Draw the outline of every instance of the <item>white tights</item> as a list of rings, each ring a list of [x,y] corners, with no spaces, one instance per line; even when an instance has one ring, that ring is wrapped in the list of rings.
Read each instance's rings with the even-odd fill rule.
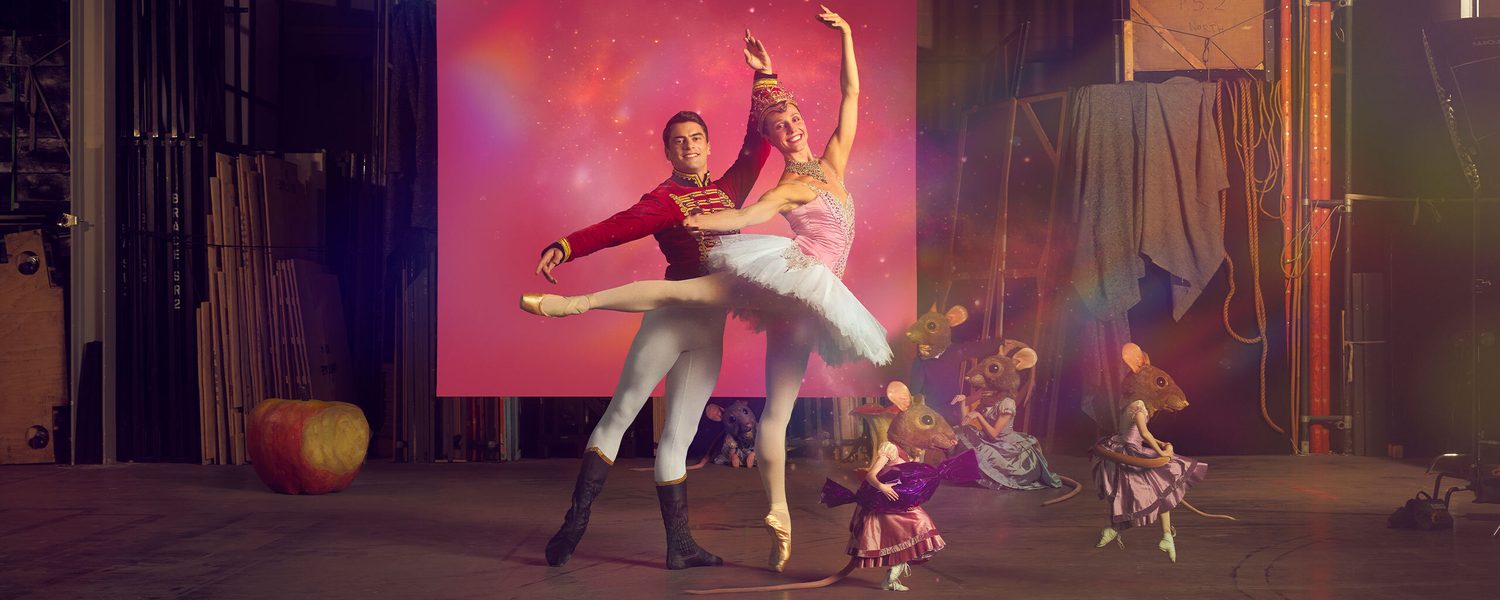
[[[657,454],[656,481],[669,482],[685,475],[685,455],[702,411],[716,381],[721,360],[724,309],[682,306],[725,306],[733,302],[731,277],[721,273],[684,281],[640,281],[589,295],[589,308],[630,312],[647,311],[611,404],[590,438],[589,445],[598,448],[612,461],[624,432],[665,369],[672,367],[667,376],[668,418]],[[769,321],[766,333],[766,405],[759,422],[756,457],[772,514],[790,527],[785,488],[786,431],[816,340],[817,320],[806,316],[789,315]],[[655,325],[678,313],[716,314],[716,324],[688,325],[685,319],[673,319],[670,326]]]
[[[759,437],[755,448],[758,465],[771,510],[783,524],[790,528],[785,485],[786,429],[805,374],[807,363],[815,342],[816,322],[809,318],[790,318],[769,323],[766,333],[766,384],[767,402],[759,422]]]
[[[589,301],[586,306],[591,310],[607,310],[623,312],[644,312],[667,306],[725,307],[735,305],[738,299],[742,305],[748,299],[735,297],[732,292],[736,279],[723,271],[709,275],[686,280],[648,280],[638,281],[586,295]]]
[[[614,394],[603,416],[594,428],[588,442],[589,448],[596,448],[607,460],[614,461],[625,432],[634,420],[657,383],[666,377],[665,393],[667,405],[666,421],[656,453],[655,478],[658,482],[673,482],[686,476],[686,455],[707,401],[716,383],[722,359],[723,335],[726,311],[722,309],[684,307],[676,306],[647,311],[633,341]]]

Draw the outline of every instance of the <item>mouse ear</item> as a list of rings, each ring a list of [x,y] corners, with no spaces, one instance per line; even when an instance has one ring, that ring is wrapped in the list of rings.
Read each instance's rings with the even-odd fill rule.
[[[723,417],[723,409],[720,405],[714,404],[708,404],[705,408],[705,413],[708,418],[713,421],[718,422],[722,421]]]
[[[1015,353],[1021,349],[1030,347],[1023,342],[1011,339],[1004,339],[1002,343],[997,350],[996,355],[1002,355],[1008,357],[1013,357]]]
[[[968,319],[968,312],[962,305],[955,305],[948,310],[945,316],[950,327],[955,327],[964,322]],[[934,313],[937,307],[934,306]]]
[[[1038,355],[1032,348],[1026,347],[1016,352],[1011,358],[1015,363],[1017,370],[1025,370],[1034,367],[1038,361]]]
[[[1139,373],[1143,367],[1150,364],[1148,355],[1136,343],[1126,343],[1122,348],[1122,359],[1133,373]]]
[[[909,409],[912,403],[912,396],[907,386],[903,383],[899,381],[893,381],[888,384],[886,394],[891,403],[903,412]]]

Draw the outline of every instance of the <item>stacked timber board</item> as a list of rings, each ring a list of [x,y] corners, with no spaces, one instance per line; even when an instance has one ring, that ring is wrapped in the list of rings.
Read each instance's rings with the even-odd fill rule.
[[[220,154],[215,157],[215,175],[209,182],[211,205],[206,218],[208,298],[197,308],[199,384],[202,456],[205,464],[246,464],[245,418],[261,400],[271,398],[311,399],[352,402],[347,337],[336,277],[325,272],[319,261],[320,198],[311,197],[308,190],[322,190],[322,155],[294,155],[285,160],[265,155],[231,156]]]

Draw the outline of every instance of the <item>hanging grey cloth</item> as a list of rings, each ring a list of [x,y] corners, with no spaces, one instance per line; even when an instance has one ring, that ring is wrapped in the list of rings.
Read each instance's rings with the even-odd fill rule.
[[[1143,255],[1173,275],[1173,319],[1181,319],[1226,257],[1219,222],[1219,192],[1229,186],[1214,120],[1215,85],[1181,77],[1157,84],[1133,82],[1083,87],[1076,95],[1072,154],[1075,209],[1079,224],[1079,238],[1074,260],[1072,282],[1089,311],[1101,319],[1124,313],[1141,300],[1137,280],[1144,275]]]
[[[1180,320],[1224,261],[1225,253],[1220,218],[1219,192],[1228,187],[1224,158],[1214,119],[1216,85],[1179,77],[1160,84],[1145,84],[1146,122],[1141,154],[1144,158],[1141,253],[1173,276],[1172,295],[1174,320]]]
[[[1072,283],[1089,312],[1098,320],[1121,316],[1141,299],[1138,280],[1146,274],[1139,250],[1141,246],[1140,197],[1144,193],[1141,142],[1145,136],[1146,108],[1143,84],[1128,84],[1085,86],[1075,95],[1071,154],[1074,208],[1078,221],[1078,234],[1072,274]]]
[[[1130,339],[1128,311],[1140,301],[1139,279],[1145,275],[1145,256],[1173,275],[1173,317],[1180,320],[1224,261],[1225,254],[1219,220],[1218,192],[1228,185],[1213,113],[1216,87],[1183,77],[1159,84],[1133,82],[1082,87],[1075,95],[1070,120],[1071,149],[1067,150],[1078,235],[1070,281],[1088,315],[1071,340],[1072,354],[1082,361],[1083,387],[1080,408],[1098,423],[1101,432],[1112,432],[1120,407],[1117,386],[1124,373],[1118,348]]]

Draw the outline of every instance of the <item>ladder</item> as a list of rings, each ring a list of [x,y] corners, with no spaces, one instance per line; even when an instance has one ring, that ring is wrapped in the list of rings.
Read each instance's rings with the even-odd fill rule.
[[[1038,424],[1028,406],[1038,378],[1054,372],[1061,332],[1048,321],[1053,299],[1049,270],[1052,266],[1059,188],[1062,183],[1069,93],[1065,91],[1010,99],[969,110],[963,115],[958,140],[958,164],[951,219],[952,226],[946,277],[939,283],[938,302],[940,309],[947,307],[956,286],[962,291],[972,318],[980,322],[979,340],[997,340],[1006,337],[1008,302],[1028,300],[1030,316],[1009,336],[1028,343],[1049,358],[1039,365],[1017,399],[1025,431]],[[1050,402],[1047,420],[1048,438],[1055,425],[1056,401]],[[1012,237],[1022,242],[1023,256],[1013,258]],[[1045,119],[1038,112],[1055,111],[1055,118]],[[978,359],[970,359],[962,365],[965,372]],[[1046,196],[1045,207],[1037,215],[1041,196]],[[1019,288],[1022,294],[1008,298],[1008,293]],[[1047,386],[1054,400],[1056,386]],[[1016,208],[1027,212],[1013,216]],[[1014,207],[1012,197],[1022,198]],[[1041,240],[1035,240],[1039,228]]]

